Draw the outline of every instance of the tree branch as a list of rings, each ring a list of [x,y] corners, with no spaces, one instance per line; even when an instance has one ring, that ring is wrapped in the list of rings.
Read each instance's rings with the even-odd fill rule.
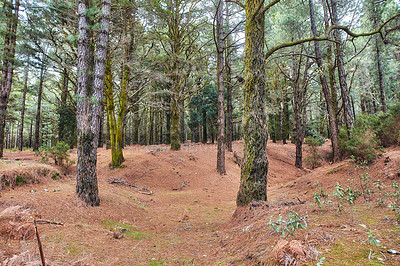
[[[262,9],[263,14],[264,13],[270,9],[271,7],[280,2],[280,0],[274,0],[271,2],[266,6]]]

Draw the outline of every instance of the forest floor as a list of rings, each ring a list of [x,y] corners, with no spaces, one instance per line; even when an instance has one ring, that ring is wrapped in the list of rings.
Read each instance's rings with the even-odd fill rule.
[[[124,148],[125,168],[109,169],[110,151],[103,149],[98,150],[98,179],[101,204],[96,208],[84,206],[75,195],[76,177],[76,164],[66,174],[52,163],[43,163],[30,151],[17,152],[8,150],[0,162],[0,175],[3,185],[0,191],[0,262],[4,261],[5,265],[23,265],[28,260],[34,266],[40,259],[37,242],[34,236],[31,214],[32,210],[36,211],[38,219],[60,222],[64,225],[46,224],[37,224],[46,260],[51,265],[245,265],[298,262],[313,265],[320,263],[326,265],[400,265],[400,256],[388,254],[387,249],[400,250],[400,229],[394,212],[388,206],[389,202],[398,201],[400,196],[392,186],[393,181],[400,182],[400,148],[389,148],[368,168],[357,166],[348,160],[333,165],[324,160],[322,166],[313,170],[299,170],[294,167],[295,145],[269,142],[268,203],[255,203],[245,208],[236,208],[235,202],[240,180],[240,170],[232,153],[226,153],[226,175],[220,176],[216,170],[216,145],[190,144],[182,146],[182,151],[171,151],[166,145],[148,146],[132,146]],[[277,227],[286,224],[278,220],[280,215],[295,226],[306,221],[307,227],[285,236],[270,227],[268,223],[272,220]],[[342,197],[332,196],[338,181],[345,191],[349,185],[351,191]],[[243,143],[235,141],[233,148],[241,157]],[[352,204],[350,199],[356,190],[365,193]],[[324,156],[328,156],[330,146],[326,144],[320,149]],[[320,193],[321,208],[316,205],[314,193]],[[290,211],[297,213],[301,219],[288,218]],[[71,158],[76,157],[75,151],[71,151]],[[339,201],[344,210],[338,211]],[[125,185],[134,184],[137,188]]]

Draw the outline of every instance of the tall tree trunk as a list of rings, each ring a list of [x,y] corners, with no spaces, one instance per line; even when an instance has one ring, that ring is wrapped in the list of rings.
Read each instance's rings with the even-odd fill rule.
[[[224,54],[223,39],[223,1],[219,0],[217,9],[216,18],[216,39],[217,61],[217,71],[218,109],[218,140],[217,163],[217,170],[220,175],[226,174],[225,163],[225,120],[224,97],[224,78],[223,74],[224,64],[223,52]]]
[[[227,109],[226,120],[227,118],[226,125],[226,134],[227,150],[232,153],[233,124],[233,113],[232,98],[232,94],[231,63],[231,55],[232,51],[231,44],[231,37],[230,35],[226,37],[225,58],[225,65],[226,87],[226,91],[227,89],[226,98]],[[226,17],[227,15],[226,24],[226,28],[228,33],[230,29],[230,25],[229,21],[230,13],[229,5],[230,4],[226,3]]]
[[[343,107],[344,115],[344,119],[347,129],[348,135],[353,126],[353,118],[351,110],[350,102],[349,91],[346,80],[346,75],[344,66],[343,43],[340,34],[339,30],[334,30],[334,37],[337,42],[335,51],[336,55],[337,64],[338,70],[339,81],[341,92]],[[331,7],[332,23],[337,26],[339,22],[338,19],[337,9],[338,3],[337,5],[337,0],[331,0]]]
[[[119,167],[123,163],[124,159],[122,149],[123,133],[121,111],[125,107],[120,105],[120,109],[118,113],[118,117],[116,119],[115,112],[115,107],[113,93],[113,82],[111,64],[111,57],[109,54],[106,61],[105,80],[105,93],[107,101],[107,113],[109,124],[110,133],[111,159],[111,163],[112,167]],[[121,92],[120,100],[124,103],[123,96],[126,94]],[[122,87],[127,84],[123,83]],[[122,92],[125,89],[121,88]]]
[[[167,110],[166,115],[166,131],[165,144],[171,144],[171,111],[169,110]]]
[[[320,80],[325,99],[327,105],[327,109],[329,118],[329,123],[331,135],[331,139],[333,152],[333,161],[336,162],[340,160],[340,153],[338,135],[334,109],[333,106],[331,96],[325,74],[325,70],[323,66],[322,59],[322,55],[319,44],[318,42],[314,42],[315,46],[315,53],[317,64],[320,70]],[[318,36],[315,21],[313,0],[309,0],[310,16],[311,24],[311,28],[314,36]]]
[[[21,120],[19,132],[19,150],[22,151],[23,147],[23,134],[24,124],[25,106],[27,90],[27,87],[29,71],[29,59],[25,69],[24,91],[23,94],[22,102],[21,115]]]
[[[78,7],[79,20],[78,25],[79,29],[78,48],[78,55],[77,80],[78,86],[77,93],[79,101],[77,101],[77,116],[78,144],[77,153],[78,157],[77,168],[77,185],[76,190],[78,197],[91,206],[97,206],[101,203],[98,194],[98,190],[96,166],[97,162],[97,151],[99,128],[99,119],[102,101],[105,75],[105,70],[109,28],[109,22],[111,7],[111,0],[102,0],[100,24],[97,36],[96,50],[94,66],[94,71],[91,69],[89,60],[92,58],[89,47],[91,45],[88,32],[89,24],[89,19],[87,15],[89,6],[87,0],[79,0]],[[93,71],[94,75],[94,80],[92,85],[88,73]]]
[[[375,42],[376,56],[378,75],[378,79],[380,96],[381,104],[381,110],[384,112],[388,111],[387,110],[386,98],[385,94],[383,78],[383,73],[380,47],[379,44],[379,40],[378,36],[375,36]]]
[[[289,106],[288,102],[289,100],[287,96],[285,96],[283,104],[283,110],[284,116],[283,114],[284,120],[284,127],[283,140],[283,144],[287,144],[287,140],[289,139],[289,133],[290,121]]]
[[[98,147],[103,148],[104,142],[104,111],[104,104],[105,103],[101,104],[101,108],[100,113],[101,113],[100,118],[99,125],[100,123],[99,130],[99,138]]]
[[[203,108],[202,113],[202,143],[205,144],[206,144],[208,139],[207,134],[207,116],[205,108]]]
[[[180,115],[179,119],[180,133],[180,141],[181,143],[185,143],[186,139],[185,124],[185,113],[183,103],[182,103],[180,107]]]
[[[149,118],[150,116],[149,120],[150,122],[149,129],[149,145],[153,145],[154,143],[154,114],[153,109],[151,106],[149,109]]]
[[[37,107],[35,127],[35,138],[33,150],[37,151],[41,145],[40,144],[40,133],[41,113],[41,104],[43,88],[44,77],[46,69],[46,63],[44,62],[44,58],[45,56],[43,54],[43,59],[41,64],[40,79],[39,87],[38,92],[38,98]]]
[[[33,121],[31,121],[30,126],[29,141],[29,148],[32,148],[32,142],[33,128]]]
[[[0,98],[0,159],[3,155],[3,149],[5,133],[6,116],[7,106],[12,85],[12,81],[14,68],[14,63],[16,42],[18,21],[19,4],[19,0],[16,1],[14,6],[11,0],[4,0],[4,8],[6,20],[6,30],[4,36],[4,44],[3,63],[1,79]]]
[[[262,0],[246,0],[245,9],[246,13],[245,42],[245,57],[244,66],[245,70],[244,99],[243,129],[244,141],[244,156],[241,171],[241,178],[239,190],[237,197],[237,206],[243,206],[247,205],[252,201],[267,201],[267,183],[268,161],[266,151],[268,132],[266,121],[265,102],[264,103],[265,91],[265,76],[264,37],[265,15],[259,8],[265,2]]]
[[[172,98],[171,109],[171,129],[170,127],[171,150],[180,150],[180,102],[178,101],[177,103],[176,99]]]

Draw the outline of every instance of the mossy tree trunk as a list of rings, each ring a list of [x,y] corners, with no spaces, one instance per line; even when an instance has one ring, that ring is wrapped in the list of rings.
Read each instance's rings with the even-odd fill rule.
[[[122,149],[122,123],[120,115],[125,115],[123,110],[119,110],[117,118],[116,119],[115,112],[115,107],[113,93],[113,82],[110,55],[107,58],[106,66],[105,89],[105,93],[107,101],[107,113],[109,125],[109,129],[111,153],[111,167],[119,167],[123,163],[124,159]],[[126,93],[121,92],[121,96],[125,95],[125,102],[126,100]],[[121,98],[123,104],[124,99]],[[124,107],[121,108],[124,109]]]
[[[95,56],[91,48],[95,46],[90,43],[90,34],[89,29],[91,24],[91,19],[88,15],[88,10],[90,7],[87,0],[79,0],[78,5],[78,13],[79,17],[78,24],[79,31],[78,46],[77,87],[77,122],[78,136],[77,155],[78,159],[77,164],[77,182],[76,191],[79,198],[89,205],[97,207],[100,203],[100,199],[98,195],[98,188],[96,167],[97,163],[97,153],[99,129],[100,113],[102,101],[105,76],[105,70],[109,28],[109,21],[111,9],[111,0],[103,0],[101,6],[101,13],[99,27],[97,36]],[[91,72],[95,76],[91,79]]]
[[[264,0],[246,0],[245,9],[246,13],[245,42],[245,60],[244,64],[245,70],[244,99],[243,129],[244,141],[244,156],[241,171],[241,178],[239,191],[237,197],[237,206],[244,206],[248,204],[252,201],[267,201],[267,184],[268,162],[266,153],[267,137],[267,129],[264,96],[265,98],[265,69],[264,46],[264,37],[265,13],[266,9],[262,8]],[[274,0],[267,6],[271,7]]]

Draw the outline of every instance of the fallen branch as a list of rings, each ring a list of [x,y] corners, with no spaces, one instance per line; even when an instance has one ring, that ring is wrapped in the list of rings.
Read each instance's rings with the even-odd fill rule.
[[[35,216],[35,212],[33,210],[33,215],[32,213],[33,219],[34,227],[37,239],[39,250],[41,258],[42,264],[43,266],[47,265],[45,263],[45,261],[44,255],[41,242],[39,234],[37,227]]]
[[[42,219],[36,220],[36,223],[39,224],[48,224],[57,225],[64,226],[64,224],[60,222],[55,221],[51,221]]]
[[[108,181],[108,183],[113,184],[117,184],[126,186],[130,187],[136,191],[137,192],[146,195],[152,195],[153,193],[152,191],[147,188],[143,187],[140,187],[133,184],[129,184],[127,181],[119,179],[120,178],[110,178]]]

